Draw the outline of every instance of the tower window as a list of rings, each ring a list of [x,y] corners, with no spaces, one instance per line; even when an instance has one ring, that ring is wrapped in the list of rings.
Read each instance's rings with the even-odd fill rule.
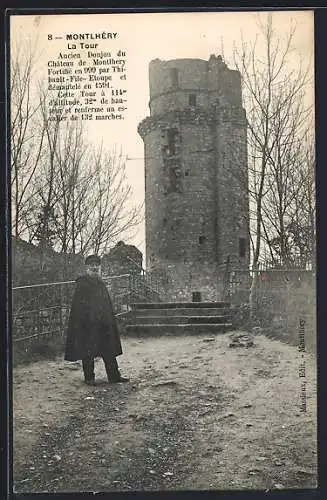
[[[246,239],[242,237],[243,238],[239,238],[239,257],[245,257],[246,253]]]
[[[177,68],[170,68],[170,73],[171,83],[173,86],[177,86],[178,84],[178,73]]]
[[[195,107],[196,105],[196,94],[190,94],[189,97],[189,106]]]
[[[166,175],[166,194],[174,192],[182,193],[182,182],[181,175],[182,175],[180,163],[178,159],[173,161],[171,160],[164,159]]]
[[[165,227],[167,223],[167,219],[165,217],[163,220],[163,226]]]
[[[164,156],[172,156],[176,154],[177,144],[178,140],[180,140],[179,133],[178,129],[173,128],[169,128],[171,129],[166,129],[162,134],[163,148],[162,148]]]
[[[176,192],[177,191],[178,183],[178,178],[175,166],[173,164],[169,169],[169,173],[170,189],[172,192]]]
[[[185,172],[185,176],[189,176],[189,172],[187,169]]]
[[[201,292],[197,291],[193,292],[192,293],[192,302],[201,302]]]
[[[204,244],[206,240],[206,237],[204,236],[200,236],[199,239],[199,244]]]
[[[174,129],[168,129],[167,134],[168,150],[168,154],[171,155],[175,155],[176,151],[176,143],[177,131]]]

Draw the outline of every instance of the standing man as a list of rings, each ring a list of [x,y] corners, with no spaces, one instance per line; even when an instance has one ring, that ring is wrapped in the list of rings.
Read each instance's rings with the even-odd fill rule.
[[[110,296],[105,284],[101,278],[101,259],[96,255],[91,255],[85,259],[86,273],[77,279],[75,292],[73,298],[68,325],[65,355],[65,360],[70,361],[82,360],[85,383],[91,385],[95,385],[94,357],[102,357],[104,362],[109,383],[126,382],[130,379],[122,377],[119,371],[116,357],[122,354],[122,349],[117,325]]]

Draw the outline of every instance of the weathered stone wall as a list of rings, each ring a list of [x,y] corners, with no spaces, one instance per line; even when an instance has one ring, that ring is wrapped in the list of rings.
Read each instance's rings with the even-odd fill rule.
[[[303,325],[306,348],[311,352],[315,350],[316,344],[316,278],[314,272],[298,269],[274,269],[261,272],[258,282],[254,304],[253,317],[250,321],[249,295],[251,282],[249,275],[247,279],[245,274],[237,272],[232,278],[231,297],[232,309],[235,314],[233,322],[236,328],[248,328],[252,330],[254,326],[264,333],[275,338],[294,344],[299,346],[299,337],[300,321]]]
[[[194,292],[201,293],[201,301],[216,301],[221,297],[222,289],[222,284],[218,275],[215,264],[200,264],[196,262],[184,264],[183,262],[179,263],[170,261],[162,261],[153,271],[153,275],[160,280],[160,298],[164,301],[181,301],[192,302]]]
[[[143,257],[141,251],[133,245],[126,245],[124,242],[120,241],[106,254],[102,257],[102,270],[104,275],[112,276],[124,274],[140,274],[142,270]]]
[[[249,260],[249,241],[248,237],[249,213],[249,205],[247,187],[247,179],[246,126],[245,117],[241,110],[231,109],[222,109],[217,111],[216,141],[217,161],[217,175],[216,179],[218,196],[217,218],[218,222],[218,258],[219,264],[226,263],[228,255],[232,257],[233,265],[240,268],[248,266]],[[240,238],[245,238],[245,257],[240,257],[239,250]]]
[[[38,247],[19,238],[12,237],[11,265],[13,286],[21,286],[39,283],[75,280],[74,279],[82,272],[84,259],[81,255],[65,254],[56,252],[50,249],[42,250]]]
[[[308,350],[313,351],[316,345],[316,286],[315,275],[311,272],[293,270],[295,271],[273,271],[267,273],[267,280],[261,282],[259,288],[257,296],[257,316],[260,324],[267,333],[297,345],[299,344],[299,331],[300,321],[304,323],[304,329],[305,343]]]
[[[241,82],[239,73],[228,69],[220,57],[211,56],[209,61],[194,59],[183,59],[168,61],[155,60],[150,63],[149,72],[151,116],[141,122],[138,130],[144,141],[145,155],[145,202],[147,270],[162,276],[162,292],[168,300],[183,299],[190,300],[194,291],[202,292],[202,300],[215,300],[221,298],[224,268],[228,257],[232,264],[238,267],[247,267],[249,260],[248,224],[246,132],[245,112],[242,107]],[[245,256],[240,256],[240,238],[245,251]]]
[[[207,62],[199,59],[183,59],[168,61],[162,61],[158,59],[150,62],[149,69],[150,101],[150,108],[151,116],[165,113],[170,109],[184,109],[187,104],[188,94],[195,91],[200,101],[204,106],[208,105],[207,79],[208,75],[207,68]],[[172,77],[171,70],[177,69],[176,80]]]

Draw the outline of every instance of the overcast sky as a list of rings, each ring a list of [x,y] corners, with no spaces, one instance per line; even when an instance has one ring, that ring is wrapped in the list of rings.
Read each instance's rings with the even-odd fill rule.
[[[180,58],[195,58],[208,59],[211,54],[223,54],[226,62],[233,68],[233,44],[240,45],[241,33],[246,41],[254,40],[259,30],[257,25],[258,13],[250,12],[212,12],[208,13],[112,14],[92,14],[25,16],[12,16],[11,21],[11,44],[21,43],[29,37],[36,43],[39,53],[37,79],[46,74],[48,59],[56,59],[59,51],[66,51],[67,44],[65,40],[48,41],[48,33],[65,37],[66,33],[118,32],[117,40],[100,40],[98,49],[114,53],[117,49],[125,50],[127,54],[127,73],[128,113],[125,121],[115,122],[91,122],[87,138],[96,144],[102,141],[109,150],[115,145],[122,149],[127,158],[132,158],[127,161],[128,178],[134,189],[134,199],[141,202],[144,198],[144,176],[143,143],[137,132],[137,124],[149,114],[148,64],[151,60],[157,58],[165,60]],[[284,40],[293,20],[297,27],[294,41],[294,50],[290,64],[298,66],[300,58],[306,63],[313,59],[314,34],[313,29],[313,12],[288,11],[273,13],[275,34]],[[136,244],[144,254],[145,249],[144,238],[144,227],[142,226],[132,243]]]

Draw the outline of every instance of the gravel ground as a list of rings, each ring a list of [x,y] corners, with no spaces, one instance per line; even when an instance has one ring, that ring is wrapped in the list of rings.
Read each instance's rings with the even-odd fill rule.
[[[103,360],[96,361],[96,375],[101,384],[96,387],[85,386],[80,364],[61,361],[41,361],[14,369],[13,378],[14,431],[13,448],[14,491],[24,493],[38,492],[200,490],[315,488],[317,484],[316,413],[316,371],[314,355],[307,353],[302,356],[295,347],[261,336],[254,337],[255,346],[247,348],[229,348],[230,334],[218,335],[123,339],[124,356],[118,357],[122,374],[132,378],[128,384],[106,385]],[[305,383],[306,412],[301,407],[301,384]],[[299,376],[299,366],[305,362],[305,378]]]

